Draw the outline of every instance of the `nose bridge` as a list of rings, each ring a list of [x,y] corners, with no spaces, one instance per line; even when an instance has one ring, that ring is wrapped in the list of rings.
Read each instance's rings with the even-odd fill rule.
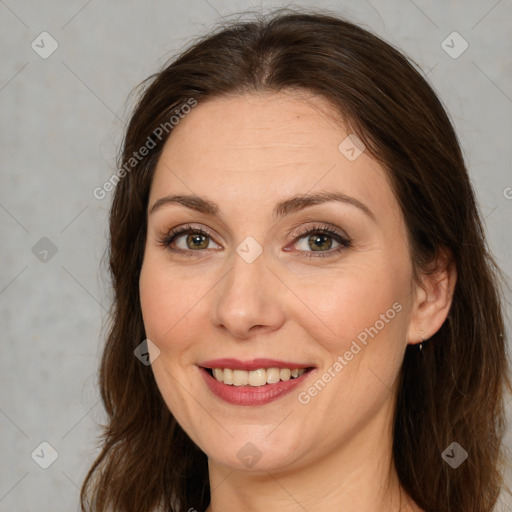
[[[216,292],[213,312],[215,325],[227,329],[234,336],[240,338],[246,338],[253,326],[266,327],[270,330],[277,329],[284,320],[284,311],[282,306],[279,302],[278,282],[267,267],[267,259],[263,252],[255,257],[255,248],[250,240],[240,244],[229,260],[229,268]]]

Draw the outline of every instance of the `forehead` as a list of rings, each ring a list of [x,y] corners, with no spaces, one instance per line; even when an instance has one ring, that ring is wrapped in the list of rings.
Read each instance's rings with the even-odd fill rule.
[[[165,145],[156,169],[151,192],[150,202],[165,194],[188,193],[208,196],[220,204],[239,203],[250,205],[257,201],[261,208],[268,203],[269,208],[280,199],[296,194],[324,190],[349,194],[368,204],[381,205],[382,210],[393,208],[396,214],[397,206],[384,169],[365,151],[355,159],[349,159],[344,151],[351,143],[350,133],[344,126],[339,115],[329,103],[322,97],[293,92],[230,96],[201,102],[173,129]]]
[[[342,126],[335,121],[335,110],[322,98],[302,93],[275,93],[253,94],[230,96],[201,102],[175,128],[171,134],[164,149],[164,154],[172,152],[172,160],[206,163],[209,170],[232,171],[264,171],[266,161],[275,165],[283,164],[290,159],[297,161],[301,159],[308,161],[319,156],[330,143],[336,149]],[[207,159],[215,152],[216,158],[213,162]],[[329,131],[332,140],[325,140],[325,135]],[[241,155],[249,160],[240,161]],[[322,133],[321,137],[317,136],[319,128]]]

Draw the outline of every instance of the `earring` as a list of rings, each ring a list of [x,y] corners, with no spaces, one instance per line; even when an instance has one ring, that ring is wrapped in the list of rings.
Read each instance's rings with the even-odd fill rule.
[[[424,331],[421,331],[420,338],[421,336],[421,341],[419,345],[419,351],[422,352],[423,348],[423,342],[425,341],[424,336]]]

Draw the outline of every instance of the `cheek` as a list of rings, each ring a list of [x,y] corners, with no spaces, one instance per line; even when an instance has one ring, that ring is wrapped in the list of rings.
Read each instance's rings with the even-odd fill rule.
[[[163,258],[148,254],[141,270],[139,285],[141,306],[146,335],[160,350],[159,355],[151,365],[157,385],[168,408],[187,432],[194,432],[195,401],[190,401],[189,396],[199,396],[199,383],[196,377],[194,340],[198,340],[205,323],[197,320],[197,316],[201,311],[202,300],[208,289],[207,282],[191,282],[190,277],[185,277],[183,272],[178,273],[168,265]],[[185,382],[186,392],[183,384]]]
[[[350,348],[352,341],[359,340],[364,346],[364,342],[373,339],[378,335],[382,338],[394,338],[404,327],[402,310],[404,310],[403,298],[406,292],[405,283],[396,279],[399,274],[387,271],[381,266],[374,264],[357,269],[352,267],[345,272],[330,275],[325,278],[317,279],[315,284],[305,282],[297,289],[297,296],[301,297],[308,310],[307,314],[301,316],[303,325],[312,336],[334,357],[343,353]]]
[[[318,377],[322,382],[315,381],[300,398],[301,403],[315,402],[317,408],[331,411],[333,424],[346,422],[348,417],[352,418],[349,422],[356,423],[375,413],[388,398],[403,358],[408,321],[408,279],[403,270],[407,268],[407,261],[393,263],[382,257],[379,262],[375,259],[372,264],[353,266],[347,272],[339,273],[326,283],[324,288],[335,292],[322,293],[320,288],[307,300],[316,315],[310,313],[303,317],[302,328],[308,331],[316,346],[323,346],[325,357],[325,365]],[[397,268],[402,264],[402,272]]]
[[[190,317],[193,313],[194,307],[201,299],[201,289],[184,276],[178,274],[158,258],[153,258],[150,253],[142,266],[139,284],[140,297],[143,319],[147,337],[157,344],[163,355],[181,350],[181,344],[186,342],[186,338],[179,336],[179,332],[186,328]]]
[[[309,338],[314,341],[317,354],[319,345],[324,349],[324,365],[317,378],[299,397],[299,403],[306,405],[304,413],[313,417],[321,411],[329,411],[329,419],[324,421],[334,429],[339,425],[360,425],[371,418],[387,401],[401,365],[407,328],[408,306],[404,301],[407,295],[406,280],[400,281],[396,274],[385,272],[386,265],[377,265],[357,270],[353,266],[349,272],[339,275],[326,284],[326,290],[337,290],[326,294],[319,291],[309,297],[308,303],[314,306],[314,312],[302,317],[302,328],[309,333]]]

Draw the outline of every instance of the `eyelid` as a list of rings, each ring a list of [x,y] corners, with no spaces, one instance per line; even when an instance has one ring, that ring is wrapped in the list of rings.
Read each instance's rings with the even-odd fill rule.
[[[293,228],[291,233],[293,246],[301,239],[316,233],[324,234],[334,239],[340,246],[336,248],[325,251],[297,251],[302,257],[321,257],[334,255],[351,246],[352,242],[351,238],[343,231],[331,224],[323,222],[313,222],[313,225],[305,226],[301,225],[297,228]],[[195,256],[209,249],[200,249],[196,250],[190,249],[186,249],[172,248],[171,245],[176,239],[189,233],[199,233],[210,238],[213,243],[220,245],[215,241],[215,237],[209,229],[191,224],[188,224],[171,229],[158,237],[158,244],[175,253],[185,254],[189,256]]]
[[[170,251],[177,253],[192,255],[192,253],[199,253],[205,250],[185,250],[177,248],[172,248],[171,245],[176,239],[189,233],[199,233],[208,237],[212,240],[213,243],[220,245],[215,241],[215,237],[210,230],[201,226],[195,226],[191,223],[185,225],[177,226],[158,235],[157,240],[158,244]]]
[[[315,232],[321,232],[323,231],[329,234],[335,234],[344,239],[351,241],[350,237],[344,231],[329,223],[325,222],[312,222],[312,225],[304,226],[302,222],[298,227],[291,229],[293,230],[289,233],[293,240],[306,234],[309,234]]]
[[[307,227],[302,226],[292,231],[293,241],[284,249],[289,251],[289,246],[297,244],[302,239],[317,233],[324,234],[335,240],[339,245],[338,247],[324,251],[304,251],[300,250],[296,251],[300,257],[309,259],[327,257],[337,256],[342,252],[348,249],[352,246],[352,239],[343,231],[331,224],[319,222]]]

